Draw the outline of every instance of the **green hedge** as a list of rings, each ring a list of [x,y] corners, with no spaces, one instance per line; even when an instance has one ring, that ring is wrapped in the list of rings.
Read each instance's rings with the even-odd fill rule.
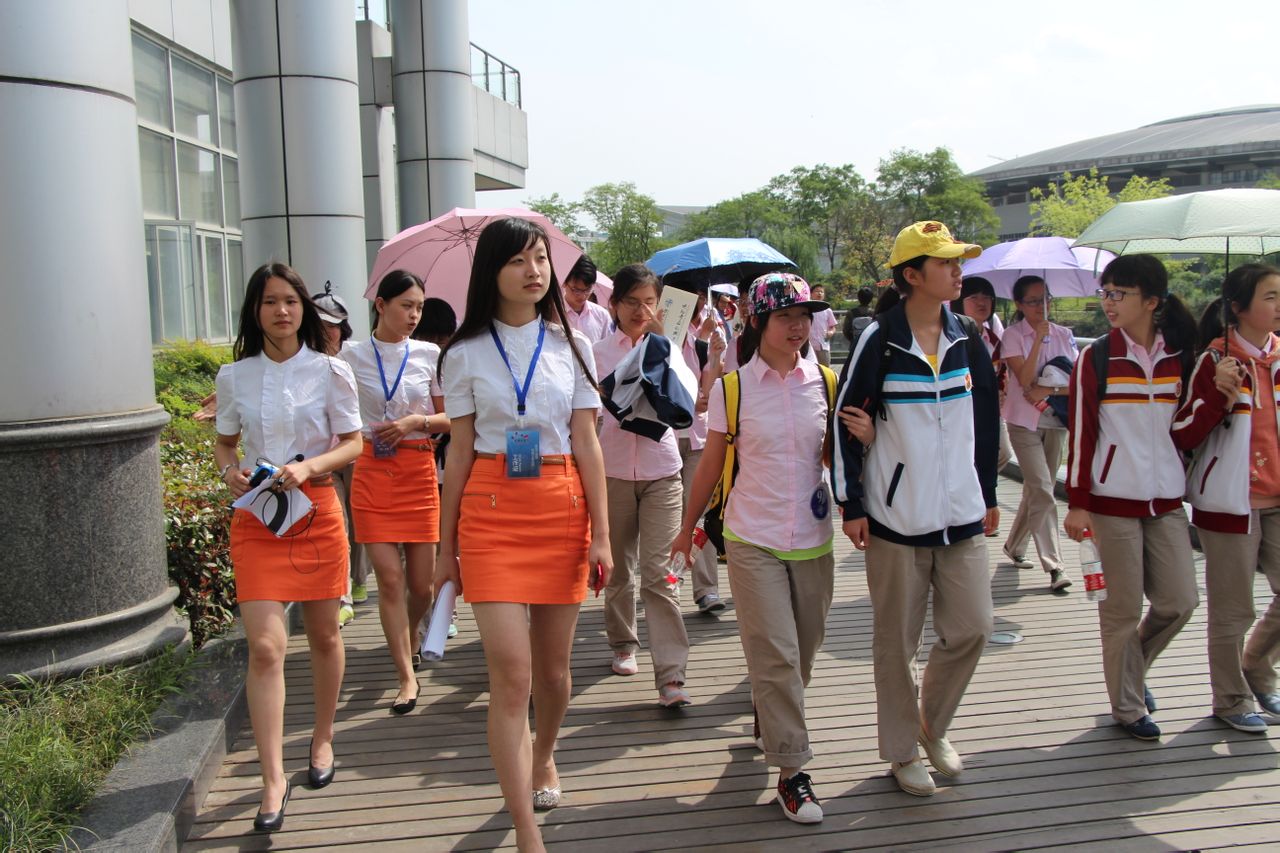
[[[197,647],[226,630],[234,620],[234,580],[229,553],[229,529],[231,514],[228,492],[219,479],[213,457],[215,431],[211,422],[197,422],[192,417],[200,408],[200,401],[213,391],[217,369],[230,360],[230,347],[217,347],[198,342],[177,344],[154,352],[156,397],[173,418],[161,437],[161,458],[164,488],[165,522],[169,577],[179,590],[177,605],[189,618],[193,641]]]

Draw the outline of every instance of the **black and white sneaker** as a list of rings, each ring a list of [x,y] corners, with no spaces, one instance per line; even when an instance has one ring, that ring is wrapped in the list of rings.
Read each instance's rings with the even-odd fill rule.
[[[714,592],[710,592],[705,594],[696,601],[700,613],[710,615],[717,614],[725,609],[725,605],[718,594]]]
[[[823,814],[819,801],[812,788],[810,776],[803,772],[798,772],[788,779],[780,781],[777,790],[777,799],[787,818],[794,822],[807,824],[822,822]]]
[[[1063,592],[1072,585],[1072,580],[1062,570],[1054,569],[1050,571],[1050,588],[1054,593]]]

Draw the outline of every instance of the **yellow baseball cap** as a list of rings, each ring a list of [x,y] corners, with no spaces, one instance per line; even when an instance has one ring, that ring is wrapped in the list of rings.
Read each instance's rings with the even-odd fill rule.
[[[955,239],[943,223],[936,221],[921,221],[903,228],[896,237],[892,249],[889,263],[890,267],[895,267],[904,262],[920,256],[927,256],[943,258],[976,258],[982,253],[982,246],[964,243]]]

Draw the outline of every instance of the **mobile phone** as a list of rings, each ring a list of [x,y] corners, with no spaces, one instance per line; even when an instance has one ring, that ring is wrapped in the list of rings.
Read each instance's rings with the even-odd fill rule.
[[[604,585],[602,565],[599,561],[591,570],[590,585],[597,598]]]

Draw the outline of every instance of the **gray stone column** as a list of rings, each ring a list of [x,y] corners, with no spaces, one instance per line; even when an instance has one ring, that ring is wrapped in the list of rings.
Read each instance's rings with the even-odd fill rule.
[[[154,400],[129,11],[126,0],[67,0],[6,5],[0,33],[0,264],[4,305],[0,313],[0,546],[4,583],[0,585],[0,674],[68,675],[96,665],[136,661],[186,637],[185,623],[171,608],[177,591],[168,585],[157,435],[169,418]]]
[[[235,90],[245,265],[250,270],[274,258],[295,267],[314,293],[329,279],[352,310],[351,322],[357,339],[369,335],[368,313],[359,309],[367,282],[365,257],[355,19],[351,4],[345,0],[232,0]]]
[[[457,207],[475,207],[474,120],[467,0],[389,0],[393,45],[392,59],[401,227],[406,227],[426,221]]]
[[[395,131],[391,78],[391,37],[387,30],[373,21],[357,21],[357,44],[359,60],[360,120],[365,219],[366,255],[368,269],[372,271],[378,249],[399,231],[396,197]]]

